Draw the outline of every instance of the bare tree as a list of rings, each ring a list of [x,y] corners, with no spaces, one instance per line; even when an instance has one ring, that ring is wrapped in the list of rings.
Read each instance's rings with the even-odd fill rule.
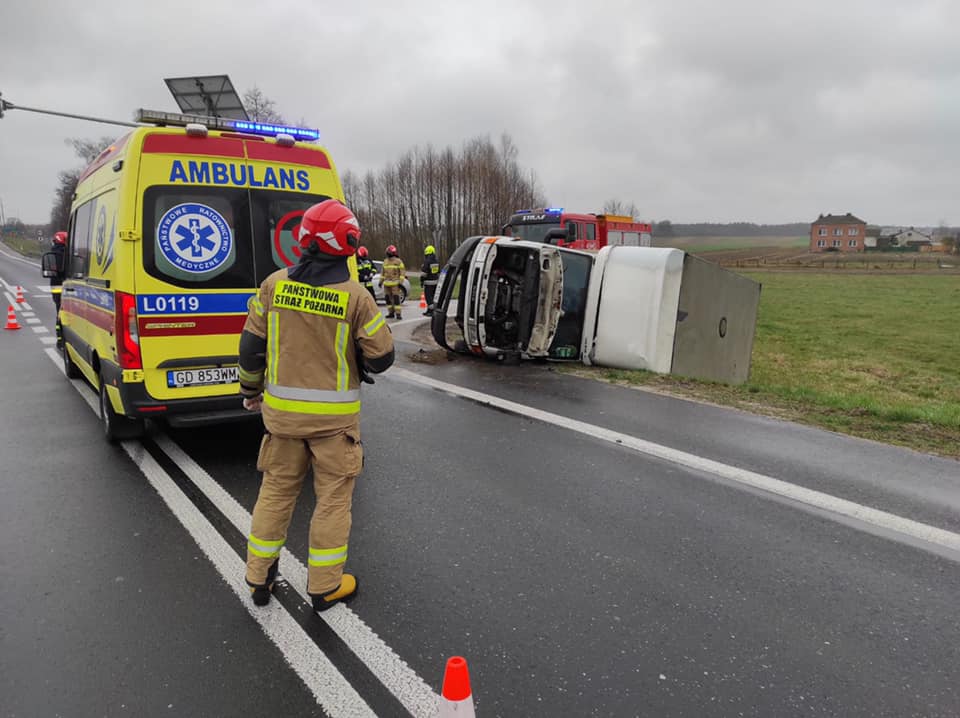
[[[51,209],[49,233],[67,229],[69,222],[71,206],[77,183],[82,173],[81,168],[61,171],[58,176],[58,181]],[[77,157],[82,160],[88,165],[95,161],[98,156],[113,143],[114,138],[109,136],[102,136],[98,139],[70,138],[66,140],[66,144],[72,147]]]
[[[252,121],[279,124],[286,124],[285,120],[276,107],[276,102],[272,99],[267,97],[256,85],[244,92],[242,102],[247,113]]]
[[[603,213],[624,216],[629,216],[635,220],[639,217],[639,210],[635,203],[632,202],[628,204],[618,199],[610,199],[605,202],[603,206]]]
[[[426,244],[434,244],[442,257],[448,257],[463,239],[473,234],[494,233],[516,209],[540,206],[545,204],[534,172],[521,169],[517,160],[518,152],[509,135],[503,135],[497,145],[485,136],[465,141],[459,152],[449,147],[439,150],[430,145],[409,150],[379,172],[368,172],[362,180],[347,172],[342,179],[348,203],[357,215],[363,229],[364,243],[376,257],[390,244],[396,245],[403,256],[414,262]]]

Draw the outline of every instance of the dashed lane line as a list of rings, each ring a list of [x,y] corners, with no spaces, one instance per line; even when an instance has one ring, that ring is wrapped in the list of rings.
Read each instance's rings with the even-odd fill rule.
[[[397,378],[514,414],[563,428],[697,471],[707,473],[747,487],[788,499],[824,512],[827,516],[840,517],[859,523],[863,528],[876,529],[912,540],[919,546],[960,561],[960,534],[926,524],[758,473],[725,464],[622,433],[431,378],[405,369],[394,367],[384,376],[388,379]]]
[[[375,713],[281,604],[274,600],[265,607],[255,607],[249,599],[249,590],[244,581],[245,564],[193,503],[176,485],[174,481],[138,441],[123,441],[123,448],[188,532],[263,631],[283,654],[286,661],[301,679],[327,713],[335,718],[376,718]],[[72,383],[92,411],[99,415],[98,399],[82,379],[72,379]],[[45,353],[63,373],[60,354],[52,348],[45,348]],[[435,715],[437,705],[435,700],[431,712],[419,715]],[[330,612],[345,607],[335,606]]]

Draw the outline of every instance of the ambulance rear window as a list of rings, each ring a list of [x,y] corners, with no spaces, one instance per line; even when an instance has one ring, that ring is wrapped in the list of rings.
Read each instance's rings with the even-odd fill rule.
[[[150,275],[175,286],[189,288],[254,288],[276,269],[297,264],[301,252],[295,237],[304,211],[327,196],[282,191],[233,188],[158,186],[146,190],[144,205],[144,267]]]
[[[191,288],[205,287],[211,288],[254,287],[254,265],[251,239],[250,200],[245,189],[198,187],[173,187],[161,186],[147,189],[144,202],[143,249],[145,269],[150,275],[175,286]]]

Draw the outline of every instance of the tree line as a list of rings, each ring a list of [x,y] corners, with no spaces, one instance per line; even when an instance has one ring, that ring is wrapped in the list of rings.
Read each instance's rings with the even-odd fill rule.
[[[447,258],[465,237],[480,234],[496,234],[516,209],[543,207],[546,203],[534,173],[521,167],[517,159],[517,149],[509,135],[504,134],[496,144],[488,137],[477,137],[467,141],[457,150],[451,147],[436,149],[431,145],[415,147],[377,172],[369,171],[362,176],[349,171],[343,173],[342,182],[347,203],[357,215],[363,232],[363,242],[375,257],[381,257],[387,245],[396,245],[401,256],[411,263],[422,255],[423,247],[433,244],[442,258]]]
[[[810,223],[764,224],[760,224],[744,222],[722,223],[674,223],[669,220],[662,220],[652,224],[653,236],[658,238],[675,237],[784,237],[792,237],[808,235],[810,231]]]

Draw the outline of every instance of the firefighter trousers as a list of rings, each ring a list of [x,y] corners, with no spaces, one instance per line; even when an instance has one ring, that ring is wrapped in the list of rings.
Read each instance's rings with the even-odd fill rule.
[[[429,310],[434,307],[435,293],[439,282],[435,280],[433,281],[425,281],[423,284],[423,288],[425,296],[425,300]]]
[[[363,455],[358,430],[351,429],[333,436],[310,439],[288,438],[267,434],[263,438],[257,464],[264,477],[253,514],[251,532],[248,543],[246,581],[252,586],[266,585],[271,565],[278,560],[307,470],[312,464],[316,502],[309,530],[308,594],[321,595],[339,588],[346,558],[352,519],[352,496],[356,476],[362,471]]]
[[[389,312],[394,314],[394,311],[398,317],[400,315],[402,310],[401,295],[399,286],[388,286],[384,285],[384,291],[385,297]]]

